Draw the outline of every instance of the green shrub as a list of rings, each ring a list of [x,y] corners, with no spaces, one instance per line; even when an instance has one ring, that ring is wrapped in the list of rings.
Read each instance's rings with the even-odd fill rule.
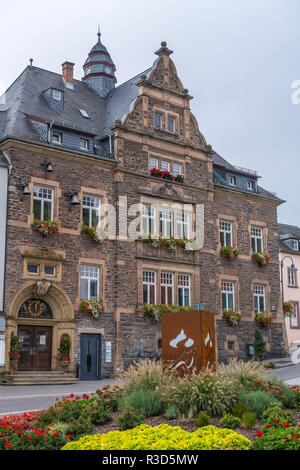
[[[192,433],[185,431],[178,426],[170,426],[166,424],[162,424],[154,427],[143,425],[123,432],[115,431],[83,437],[79,441],[71,442],[64,446],[62,450],[146,450],[247,450],[251,450],[251,441],[243,436],[234,431],[227,429],[220,429],[213,426],[209,426],[203,427]]]
[[[278,424],[274,423],[275,424],[269,424],[261,431],[257,432],[258,439],[253,442],[253,450],[300,450],[300,431],[298,427],[289,426],[289,423]]]
[[[238,392],[235,386],[235,382],[226,376],[215,374],[212,372],[203,372],[179,378],[175,381],[169,383],[163,387],[158,393],[161,399],[166,406],[173,404],[177,409],[180,416],[187,417],[196,417],[200,411],[205,411],[211,416],[220,416],[225,411],[230,411],[237,401],[238,397]]]
[[[257,416],[253,413],[249,412],[245,412],[242,416],[242,422],[246,429],[253,429],[256,425],[258,421],[258,420]]]
[[[199,427],[207,426],[208,425],[210,420],[210,416],[204,412],[200,412],[195,421],[196,426]]]
[[[102,425],[108,422],[112,419],[110,414],[108,410],[107,410],[102,402],[103,401],[96,401],[88,407],[87,413],[90,420],[93,425]]]
[[[160,400],[156,396],[155,392],[143,389],[136,389],[131,392],[130,395],[125,398],[123,404],[123,408],[127,408],[129,406],[133,407],[136,411],[148,418],[149,417],[154,416],[160,414],[162,408],[162,404]]]
[[[236,427],[240,426],[241,422],[240,418],[236,417],[231,414],[226,414],[228,413],[224,412],[223,416],[220,421],[221,425],[226,428],[233,429],[238,428]]]
[[[248,412],[248,410],[247,406],[243,403],[238,403],[233,407],[232,412],[232,414],[237,417],[241,419],[244,413]]]
[[[295,425],[296,423],[295,419],[293,417],[292,412],[289,411],[285,409],[283,409],[281,403],[275,402],[263,412],[262,417],[263,423],[266,425],[270,424],[274,425],[274,420],[279,420],[280,424],[288,421],[291,425]]]
[[[119,377],[127,392],[129,393],[136,389],[157,390],[168,383],[172,379],[177,375],[167,369],[163,370],[162,362],[157,362],[146,359],[129,366],[129,368],[121,373]]]
[[[124,393],[124,389],[116,385],[114,385],[111,389],[109,385],[107,385],[95,391],[103,403],[105,408],[110,411],[113,412],[117,411],[119,409],[120,403]]]
[[[178,413],[177,409],[175,405],[169,405],[166,410],[164,414],[164,417],[169,420],[176,419],[178,417]]]
[[[239,400],[246,405],[249,411],[255,413],[260,419],[263,413],[276,399],[272,396],[271,396],[261,389],[256,391],[252,391],[241,395]]]
[[[144,420],[144,416],[136,411],[133,407],[128,406],[124,411],[123,414],[118,417],[118,424],[121,430],[124,430],[131,429],[142,424],[143,420]]]
[[[50,425],[58,420],[58,414],[56,408],[53,407],[55,406],[51,406],[46,410],[41,412],[37,418],[35,422],[35,426],[42,428]]]
[[[255,354],[259,362],[260,362],[264,359],[265,353],[265,347],[263,337],[260,329],[256,327],[254,333],[254,346],[253,344]]]
[[[75,420],[67,423],[65,430],[66,435],[71,435],[73,439],[77,439],[84,435],[85,435],[92,432],[94,428],[94,426],[89,418],[80,417],[78,420]]]

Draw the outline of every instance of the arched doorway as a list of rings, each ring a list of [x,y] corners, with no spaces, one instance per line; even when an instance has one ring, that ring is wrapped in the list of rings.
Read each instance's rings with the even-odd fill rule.
[[[30,370],[35,371],[44,371],[51,370],[52,346],[52,326],[38,325],[28,325],[18,324],[18,332],[20,352],[20,357],[18,361],[18,371],[26,371]],[[30,299],[22,304],[18,314],[18,318],[52,319],[52,311],[47,303],[40,299]]]

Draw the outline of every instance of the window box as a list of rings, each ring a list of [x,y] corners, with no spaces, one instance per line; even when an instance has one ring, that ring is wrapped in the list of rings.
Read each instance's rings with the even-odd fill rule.
[[[162,173],[162,178],[165,179],[173,181],[174,180],[174,176],[167,170],[163,170]]]
[[[255,315],[255,320],[258,326],[263,327],[270,327],[273,319],[273,315],[271,313],[261,312],[256,312]]]
[[[284,317],[292,317],[294,315],[295,309],[293,303],[289,301],[284,301],[283,304],[283,311]]]
[[[231,246],[222,246],[221,249],[221,256],[224,258],[230,259],[231,260],[236,258],[239,254],[239,249],[235,248]]]
[[[156,322],[160,322],[163,313],[170,313],[180,311],[193,310],[193,306],[180,306],[172,304],[164,305],[166,304],[144,304],[144,310],[147,315]]]
[[[223,315],[225,320],[232,326],[237,326],[241,320],[241,314],[238,312],[231,310],[224,310]]]
[[[38,232],[42,234],[44,238],[45,237],[49,235],[54,233],[58,233],[58,222],[54,221],[46,220],[41,220],[35,219],[33,222],[33,229]]]
[[[271,256],[269,254],[261,252],[253,252],[252,257],[262,266],[270,264],[272,260]]]
[[[86,233],[88,235],[95,241],[98,243],[100,243],[103,241],[108,239],[108,234],[103,229],[94,227],[95,226],[82,225],[81,231],[82,233]]]
[[[79,309],[83,314],[87,316],[92,317],[97,320],[99,319],[101,315],[104,310],[104,308],[103,304],[101,300],[95,300],[89,299],[87,300],[81,300],[80,304]]]
[[[156,177],[165,179],[171,181],[182,182],[180,183],[184,182],[184,175],[182,174],[181,173],[174,176],[170,171],[166,170],[160,170],[156,168],[151,168],[150,171],[150,175]]]
[[[183,247],[185,251],[190,251],[199,250],[198,246],[196,242],[192,240],[182,238],[166,237],[156,236],[150,233],[144,236],[143,240],[145,241],[155,248],[165,247],[172,251],[176,251],[179,246]]]
[[[184,175],[180,173],[181,174],[178,174],[176,175],[174,180],[177,182],[183,183],[184,181]]]

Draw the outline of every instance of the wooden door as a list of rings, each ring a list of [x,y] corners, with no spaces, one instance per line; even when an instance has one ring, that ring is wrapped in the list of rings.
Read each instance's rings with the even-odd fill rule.
[[[34,327],[26,325],[20,325],[18,328],[18,332],[20,348],[20,357],[18,361],[18,370],[22,371],[33,370],[33,358],[34,336]]]
[[[52,340],[52,327],[46,326],[19,325],[18,329],[18,333],[20,345],[20,357],[18,363],[18,371],[28,371],[32,370],[43,371],[51,370]]]

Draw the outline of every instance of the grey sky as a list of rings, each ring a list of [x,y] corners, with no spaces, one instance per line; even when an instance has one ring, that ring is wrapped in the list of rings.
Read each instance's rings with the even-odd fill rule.
[[[22,71],[33,56],[34,65],[60,73],[62,61],[69,60],[75,62],[75,75],[79,80],[82,76],[82,66],[90,49],[96,43],[97,23],[100,22],[103,42],[108,49],[117,67],[118,84],[146,69],[155,59],[154,51],[158,49],[161,41],[165,40],[174,52],[172,56],[183,84],[194,98],[190,105],[198,120],[200,129],[213,148],[233,164],[257,170],[263,177],[259,184],[288,201],[278,209],[279,222],[300,225],[300,212],[298,208],[298,197],[300,185],[300,163],[299,159],[300,139],[299,125],[300,119],[300,106],[292,103],[292,82],[300,78],[300,0],[108,0],[53,0],[49,3],[35,0],[11,0],[2,5],[0,35],[0,95]]]

